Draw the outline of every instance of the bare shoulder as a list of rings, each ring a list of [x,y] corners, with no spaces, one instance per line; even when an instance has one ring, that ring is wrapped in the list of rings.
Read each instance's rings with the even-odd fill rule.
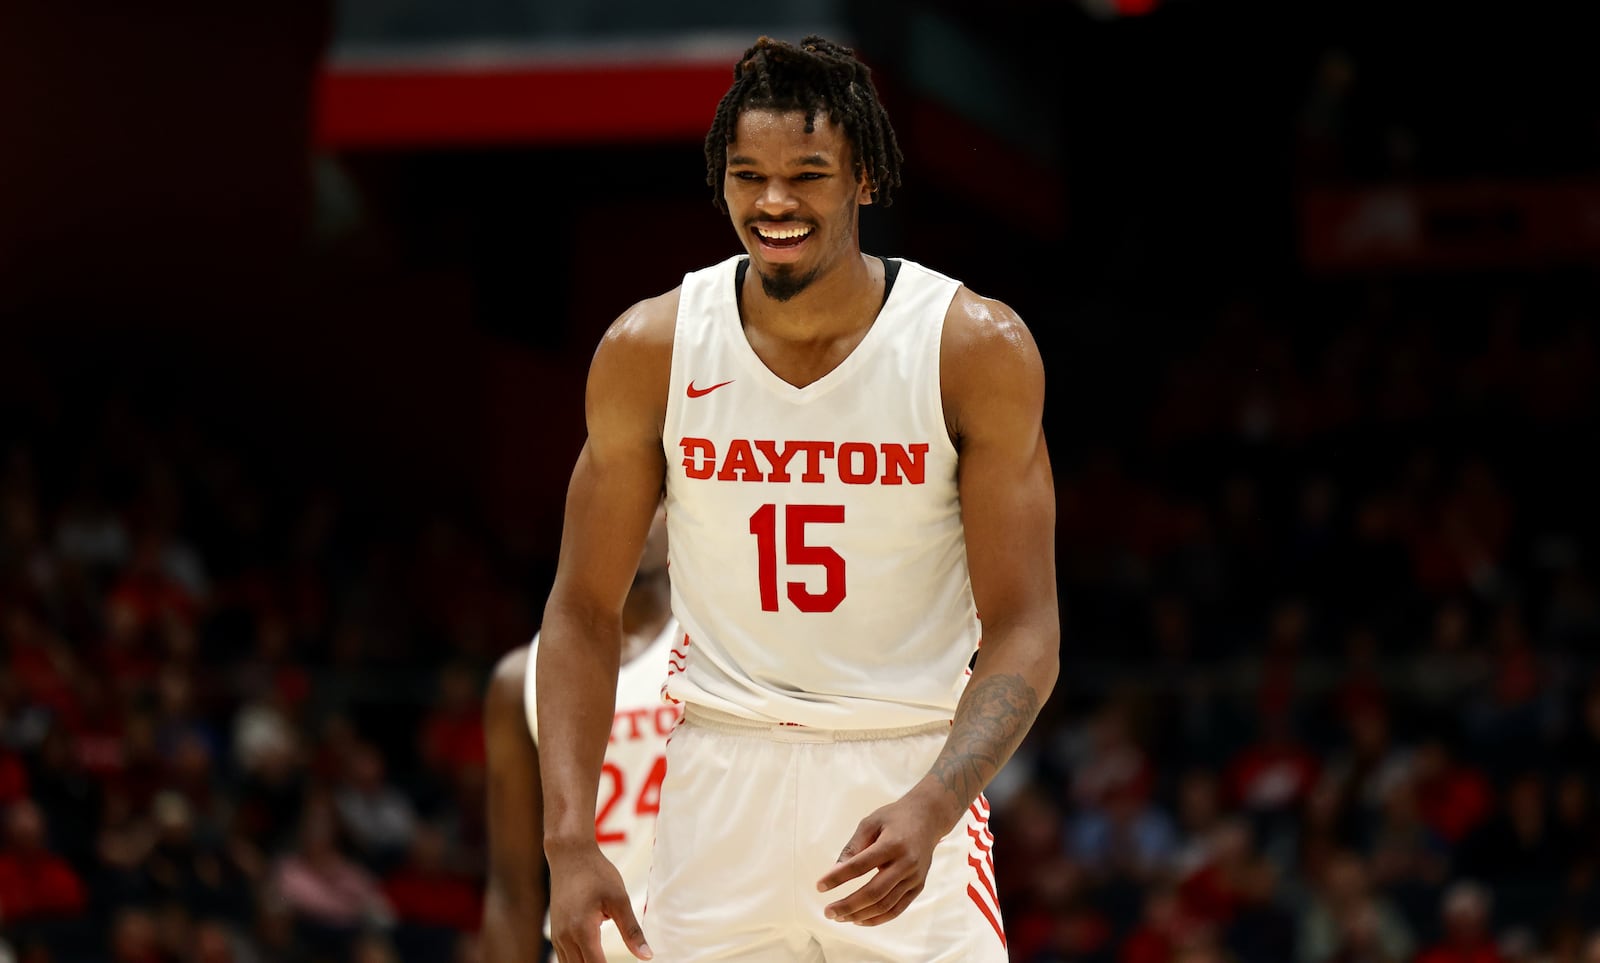
[[[494,701],[512,701],[518,705],[522,703],[526,673],[529,668],[530,645],[521,645],[509,651],[499,659],[494,668],[489,686],[489,700]]]
[[[947,311],[943,338],[944,354],[964,363],[984,360],[989,355],[1000,355],[993,360],[1002,361],[1008,355],[1018,362],[1039,361],[1039,353],[1031,333],[1018,313],[1002,300],[981,296],[963,285],[957,292]]]
[[[629,426],[622,434],[643,436],[663,425],[670,382],[672,348],[681,289],[676,289],[639,302],[622,313],[609,327],[599,343],[590,367],[586,409],[591,431],[604,430],[614,417]]]
[[[1044,384],[1043,362],[1035,340],[1019,314],[1003,301],[979,295],[963,285],[954,296],[946,314],[941,351],[941,383],[949,426],[954,437],[965,435],[965,427],[979,407],[991,407],[997,402],[1008,401],[1027,409],[1042,408]]]
[[[602,338],[596,354],[618,353],[630,356],[648,356],[660,354],[664,360],[669,360],[681,294],[681,287],[633,304],[613,321]]]

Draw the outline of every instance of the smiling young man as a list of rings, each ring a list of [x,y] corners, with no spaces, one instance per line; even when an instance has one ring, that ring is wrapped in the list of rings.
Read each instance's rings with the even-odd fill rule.
[[[609,329],[591,363],[586,409],[589,435],[570,482],[561,555],[537,661],[552,940],[563,963],[600,961],[599,923],[612,918],[637,956],[668,961],[1004,961],[983,789],[1021,741],[1057,678],[1059,635],[1053,558],[1054,492],[1041,422],[1045,379],[1036,345],[1014,311],[914,262],[862,254],[857,224],[861,207],[889,202],[902,158],[867,69],[849,50],[813,36],[797,46],[762,38],[738,63],[706,141],[708,178],[746,253],[687,275],[679,288],[631,307]],[[687,637],[673,653],[662,695],[685,708],[668,753],[642,928],[619,878],[594,841],[595,804],[619,662],[621,606],[664,483],[674,612]]]

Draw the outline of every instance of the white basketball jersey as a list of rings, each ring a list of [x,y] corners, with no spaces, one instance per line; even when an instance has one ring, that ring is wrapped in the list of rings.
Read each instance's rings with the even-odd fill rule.
[[[644,651],[620,667],[614,719],[599,786],[595,836],[604,855],[616,866],[634,903],[635,916],[642,913],[649,870],[662,780],[666,773],[665,745],[682,712],[680,708],[663,700],[662,687],[672,649],[683,639],[678,624],[672,618]],[[530,732],[537,746],[539,736],[536,709],[535,662],[539,638],[536,634],[530,647],[524,692],[524,704]],[[602,941],[608,959],[633,959],[614,924],[607,921],[602,927]]]
[[[940,349],[944,318],[960,283],[904,260],[881,312],[854,351],[829,373],[802,389],[786,383],[764,365],[745,337],[735,295],[740,256],[685,276],[676,324],[663,441],[667,464],[667,521],[673,609],[688,638],[670,667],[667,697],[759,721],[838,729],[895,728],[951,719],[980,635],[969,580],[956,480],[957,454],[946,427],[940,388]]]

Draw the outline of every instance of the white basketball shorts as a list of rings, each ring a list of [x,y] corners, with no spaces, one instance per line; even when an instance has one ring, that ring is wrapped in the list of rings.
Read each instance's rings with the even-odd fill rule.
[[[987,802],[980,798],[937,847],[924,890],[896,920],[873,927],[827,920],[823,909],[867,882],[871,874],[822,894],[815,884],[834,864],[862,818],[900,797],[926,774],[946,741],[948,724],[889,732],[824,731],[794,726],[765,726],[690,707],[669,744],[642,928],[658,963],[703,963],[707,961],[866,963],[1004,963],[1007,959],[1002,922],[996,898]]]

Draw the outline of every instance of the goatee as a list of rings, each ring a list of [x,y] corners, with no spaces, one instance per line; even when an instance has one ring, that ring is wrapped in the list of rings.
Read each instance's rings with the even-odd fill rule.
[[[819,269],[815,269],[804,275],[798,275],[786,268],[780,268],[780,273],[774,276],[758,271],[763,291],[767,297],[779,302],[786,302],[803,291],[816,278]]]

